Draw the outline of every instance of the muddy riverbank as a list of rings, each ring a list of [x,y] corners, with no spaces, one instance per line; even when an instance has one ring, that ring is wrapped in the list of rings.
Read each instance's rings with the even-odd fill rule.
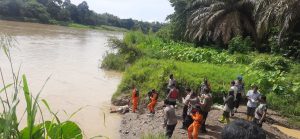
[[[163,105],[161,101],[156,107],[157,111],[154,117],[149,117],[147,114],[147,110],[142,106],[138,113],[128,113],[124,115],[121,124],[121,130],[119,131],[122,139],[136,139],[140,138],[144,134],[150,133],[153,134],[164,133],[165,129],[162,127],[163,119]],[[266,122],[263,126],[263,128],[267,134],[267,138],[272,139],[295,139],[295,137],[283,133],[277,128],[272,125],[276,124],[284,126],[288,126],[287,123],[287,119],[279,116],[276,112],[269,110],[268,114],[268,118]],[[217,109],[213,109],[209,114],[207,121],[207,127],[208,133],[204,134],[200,132],[199,138],[204,139],[219,139],[221,136],[221,132],[224,126],[224,124],[219,123],[217,119],[222,115],[222,111]],[[182,124],[181,115],[182,109],[183,108],[179,107],[176,109],[176,113],[179,119],[178,123],[175,129],[173,138],[179,139],[183,138],[187,138],[187,131],[180,128]],[[239,112],[235,114],[235,116],[231,118],[231,121],[238,119],[245,119],[246,106],[242,106],[239,110]]]

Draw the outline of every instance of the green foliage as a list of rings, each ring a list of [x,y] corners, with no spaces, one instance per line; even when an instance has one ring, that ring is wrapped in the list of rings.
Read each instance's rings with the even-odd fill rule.
[[[3,19],[12,20],[17,20],[31,22],[49,23],[54,24],[58,23],[60,25],[62,24],[67,26],[69,22],[74,23],[80,24],[97,27],[103,25],[112,26],[120,28],[124,28],[130,30],[141,30],[145,33],[156,32],[160,29],[163,24],[158,22],[145,22],[131,19],[121,19],[118,17],[111,14],[106,13],[102,14],[98,14],[93,11],[89,9],[87,2],[83,1],[77,6],[72,4],[70,0],[65,0],[64,2],[61,0],[0,0],[0,15]],[[101,29],[105,29],[105,26]]]
[[[219,101],[218,96],[221,95],[217,92],[227,91],[230,81],[235,79],[237,75],[243,74],[247,87],[246,90],[250,88],[251,85],[255,84],[259,86],[260,92],[267,95],[270,102],[271,108],[282,111],[281,112],[291,115],[299,115],[299,109],[297,100],[299,100],[300,84],[300,78],[296,78],[300,76],[300,68],[299,64],[291,61],[281,56],[253,53],[244,54],[240,53],[232,54],[228,54],[228,52],[220,51],[209,48],[196,48],[193,44],[187,43],[169,41],[165,41],[154,35],[144,35],[138,32],[128,32],[124,37],[123,41],[116,42],[121,46],[123,45],[127,47],[141,51],[141,55],[138,61],[134,62],[125,72],[122,81],[112,99],[114,99],[121,95],[129,95],[131,86],[132,84],[136,84],[141,91],[141,95],[145,95],[147,91],[153,88],[164,94],[169,74],[173,73],[180,86],[180,90],[183,91],[184,87],[190,87],[196,90],[201,83],[204,77],[208,77],[211,83],[213,92],[215,97],[215,102]],[[298,107],[292,108],[287,108],[287,102]],[[128,51],[121,50],[123,55]],[[277,101],[277,99],[282,99],[285,101]]]
[[[263,56],[256,58],[256,60],[252,63],[251,63],[250,67],[253,69],[259,70],[272,71],[283,71],[288,72],[291,68],[291,61],[282,57],[276,56],[271,57],[269,56]]]
[[[123,56],[117,55],[119,54],[107,53],[104,58],[101,64],[101,68],[112,70],[123,71],[125,70],[126,62]]]
[[[228,52],[232,54],[236,52],[240,53],[244,53],[244,54],[250,51],[251,48],[253,44],[252,39],[251,41],[250,37],[243,38],[242,36],[237,36],[233,38],[229,41],[228,48]]]
[[[244,72],[244,69],[239,65],[224,65],[202,64],[198,63],[182,62],[167,60],[141,59],[133,65],[127,69],[123,75],[123,78],[118,88],[117,93],[114,94],[114,98],[122,94],[130,94],[132,84],[135,84],[140,90],[142,96],[145,96],[148,91],[154,88],[158,90],[163,97],[166,90],[166,87],[168,79],[168,76],[172,73],[175,77],[180,87],[181,92],[183,92],[184,88],[189,87],[196,91],[199,89],[204,77],[208,77],[209,80],[213,89],[213,93],[218,93],[229,88],[230,81],[236,78],[236,77]],[[247,78],[244,80],[252,80]]]

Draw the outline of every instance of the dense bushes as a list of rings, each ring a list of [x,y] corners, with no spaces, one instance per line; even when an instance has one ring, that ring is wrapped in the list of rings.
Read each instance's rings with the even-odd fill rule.
[[[217,92],[227,91],[228,87],[230,81],[235,79],[237,75],[243,75],[248,89],[254,84],[258,85],[261,93],[266,94],[271,108],[278,110],[289,115],[300,115],[299,104],[298,100],[300,99],[300,78],[296,78],[300,76],[300,65],[280,56],[254,53],[244,54],[239,53],[231,54],[227,52],[208,48],[196,48],[193,44],[187,43],[182,43],[162,40],[154,35],[144,35],[138,32],[128,32],[124,37],[123,41],[117,41],[115,49],[116,48],[124,54],[130,51],[127,47],[140,52],[138,57],[133,56],[134,59],[140,59],[126,70],[124,74],[123,79],[116,93],[113,98],[117,98],[120,94],[129,94],[131,85],[135,84],[142,90],[142,94],[145,94],[149,89],[154,88],[158,89],[162,94],[165,90],[165,87],[170,73],[174,74],[182,90],[186,87],[190,87],[195,90],[198,88],[204,77],[208,77],[211,82],[214,96],[222,95]],[[287,103],[296,106],[291,108]],[[127,49],[118,49],[120,48],[125,48]],[[277,100],[282,99],[284,100],[277,101]]]
[[[229,41],[228,48],[228,52],[232,54],[236,52],[241,53],[245,53],[249,52],[253,44],[252,39],[251,41],[250,37],[243,38],[242,36],[237,36],[233,38]]]

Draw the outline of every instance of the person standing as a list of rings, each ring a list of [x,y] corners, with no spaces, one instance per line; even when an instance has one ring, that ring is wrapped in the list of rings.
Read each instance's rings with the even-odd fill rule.
[[[262,95],[260,99],[259,98],[260,104],[256,109],[255,112],[255,116],[253,120],[254,123],[260,127],[262,127],[262,125],[265,119],[267,112],[267,103],[266,96]]]
[[[208,90],[209,93],[211,91],[211,87],[209,82],[207,78],[204,78],[204,80],[200,87],[200,95],[206,93],[203,91]]]
[[[185,128],[184,125],[184,120],[186,119],[187,115],[188,108],[189,102],[190,97],[192,93],[192,90],[189,88],[186,89],[187,96],[186,94],[185,98],[181,98],[183,99],[184,108],[183,106],[182,119],[183,123],[182,121],[182,127],[180,128],[184,129]]]
[[[133,105],[132,112],[135,113],[138,105],[139,92],[136,88],[134,84],[133,86],[132,97],[132,103]]]
[[[248,98],[247,106],[247,119],[248,121],[252,121],[254,116],[255,110],[257,106],[259,98],[260,98],[260,92],[258,91],[258,87],[255,85],[254,85],[252,90],[249,90],[247,93],[247,100]]]
[[[176,117],[174,106],[170,104],[170,103],[167,99],[166,101],[165,99],[164,104],[166,107],[164,109],[164,120],[163,127],[167,128],[166,129],[166,135],[168,139],[170,139],[172,136],[174,130],[177,124],[177,115]]]
[[[155,106],[157,102],[158,98],[158,94],[154,88],[152,91],[152,93],[150,97],[151,102],[147,105],[148,111],[149,109],[150,114],[155,114]]]
[[[230,91],[233,91],[234,93],[233,98],[234,96],[234,103],[236,103],[237,97],[238,88],[235,86],[235,81],[232,81],[230,87]],[[233,105],[233,110],[232,108],[230,112],[232,117],[233,115],[234,117],[234,106],[236,105]]]
[[[194,107],[195,108],[198,104],[199,106],[199,101],[200,103],[198,96],[197,98],[197,94],[194,92],[193,91],[188,101],[188,106],[187,115],[185,119],[184,120],[184,121],[182,129],[185,129],[189,127],[193,122],[193,120],[191,116],[191,113]]]
[[[243,77],[242,76],[238,76],[235,85],[237,88],[237,94],[235,98],[235,110],[234,110],[236,113],[242,100],[243,96],[245,96],[244,92],[245,93],[244,85],[245,86],[243,81]]]
[[[227,124],[230,123],[230,118],[229,120],[230,114],[230,113],[234,107],[234,91],[230,90],[226,98],[225,95],[223,99],[224,101],[224,105],[223,114],[221,118],[220,117],[219,122]]]
[[[174,83],[176,87],[176,80],[174,78],[173,74],[170,74],[168,83],[167,87],[167,91],[166,94],[168,94],[172,88],[172,86]]]
[[[198,107],[194,108],[193,108],[191,112],[191,116],[193,120],[193,122],[188,128],[188,138],[191,139],[198,139],[199,129],[201,125],[201,120],[202,122],[203,117],[200,113],[200,108],[196,108]]]
[[[174,83],[173,85],[172,83],[171,89],[167,96],[167,100],[169,101],[171,105],[175,106],[176,104],[176,100],[177,100],[179,95],[179,91]]]
[[[210,93],[210,89],[204,89],[204,91],[200,98],[201,101],[200,102],[201,109],[203,117],[202,123],[201,130],[202,133],[206,133],[207,132],[206,129],[206,121],[208,114],[211,109],[212,103],[213,105],[212,94]]]

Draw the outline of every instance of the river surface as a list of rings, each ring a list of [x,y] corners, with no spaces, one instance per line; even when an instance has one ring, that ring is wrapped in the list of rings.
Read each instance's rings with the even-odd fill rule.
[[[98,68],[102,58],[108,49],[106,46],[108,37],[113,36],[121,37],[122,33],[102,31],[75,29],[59,26],[30,23],[3,21],[0,20],[0,33],[4,33],[13,37],[17,42],[16,47],[11,51],[15,69],[21,64],[21,73],[26,74],[31,92],[35,94],[39,91],[48,77],[51,76],[42,93],[41,98],[46,99],[54,112],[58,112],[58,114],[62,119],[66,119],[70,115],[81,107],[85,107],[80,111],[71,119],[79,124],[84,132],[84,138],[89,138],[100,135],[104,135],[110,138],[120,138],[119,133],[119,129],[121,117],[117,115],[110,115],[108,111],[110,106],[110,99],[117,87],[121,78],[121,74],[113,72],[109,72]],[[9,65],[5,57],[3,51],[0,54],[0,66],[4,71],[4,75],[9,78]],[[21,97],[20,107],[18,107],[18,115],[21,116],[24,111],[25,104]],[[50,120],[52,118],[44,107],[44,114],[45,118]],[[27,118],[24,118],[21,123],[21,127],[24,127]],[[37,121],[39,123],[40,117]]]

